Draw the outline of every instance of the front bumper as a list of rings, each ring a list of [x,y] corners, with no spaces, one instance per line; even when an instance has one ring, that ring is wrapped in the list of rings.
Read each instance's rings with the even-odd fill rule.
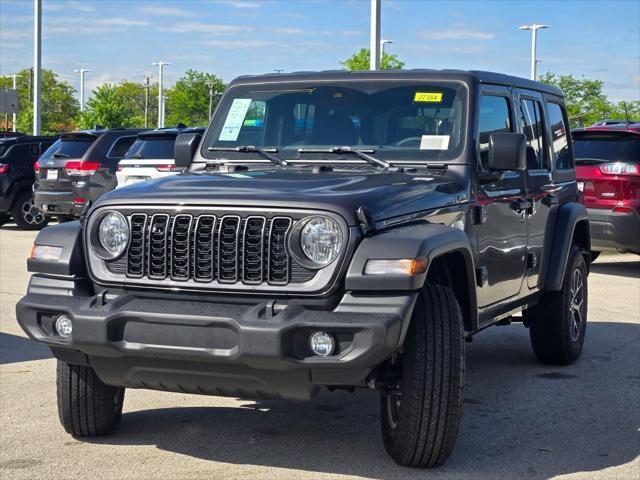
[[[51,347],[55,355],[62,360],[90,365],[105,383],[124,387],[149,388],[182,392],[247,397],[311,399],[321,386],[364,386],[370,372],[402,345],[417,293],[369,296],[346,294],[332,311],[310,309],[294,301],[280,305],[274,302],[245,304],[144,297],[126,293],[118,295],[83,295],[73,280],[57,280],[41,275],[33,275],[27,295],[16,305],[18,322],[30,337]],[[308,335],[319,330],[330,332],[339,343],[336,355],[329,357],[313,356],[308,346]],[[53,329],[54,318],[63,312],[73,320],[73,334],[70,341],[59,337]]]
[[[640,254],[640,215],[637,213],[615,213],[611,210],[607,209],[600,209],[588,208],[591,232],[591,242],[593,250],[606,249],[613,249],[626,251]]]
[[[34,206],[49,215],[66,215],[76,217],[80,217],[86,208],[86,204],[78,205],[73,202],[74,198],[79,197],[88,198],[84,195],[73,192],[45,191],[35,190],[34,195]]]

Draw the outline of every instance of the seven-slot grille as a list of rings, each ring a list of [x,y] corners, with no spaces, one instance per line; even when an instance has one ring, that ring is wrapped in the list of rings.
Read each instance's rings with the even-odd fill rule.
[[[195,281],[205,283],[214,281],[224,284],[242,283],[252,285],[266,284],[275,285],[286,285],[292,280],[292,261],[286,244],[287,236],[293,224],[293,219],[285,216],[268,217],[257,215],[246,216],[205,214],[197,216],[186,214],[171,215],[163,213],[148,215],[134,212],[129,218],[131,229],[131,238],[126,257],[126,276],[130,278],[147,278],[154,280]]]

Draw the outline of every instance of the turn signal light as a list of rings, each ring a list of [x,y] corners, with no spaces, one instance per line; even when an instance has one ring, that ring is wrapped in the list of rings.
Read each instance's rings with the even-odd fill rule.
[[[35,174],[36,173],[38,173],[40,168],[40,165],[38,161],[36,161],[33,166]]]
[[[172,171],[175,167],[175,164],[156,164],[155,167],[157,171],[162,172],[168,172]]]
[[[427,270],[428,260],[426,257],[419,257],[414,259],[378,259],[368,260],[365,266],[364,275],[399,275],[408,276],[422,274]]]
[[[608,163],[603,165],[599,168],[601,173],[608,175],[640,175],[640,169],[638,165],[631,163],[616,162],[612,163]]]
[[[79,161],[73,160],[66,163],[64,168],[68,176],[78,176],[91,175],[95,173],[100,167],[100,163],[91,161]]]
[[[4,164],[0,163],[0,174],[4,174],[8,172],[9,168],[9,166],[8,164]]]

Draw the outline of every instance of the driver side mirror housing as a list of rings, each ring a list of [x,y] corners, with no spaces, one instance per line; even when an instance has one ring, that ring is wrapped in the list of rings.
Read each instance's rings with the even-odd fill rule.
[[[522,171],[526,169],[526,139],[524,134],[520,133],[492,133],[489,137],[488,168],[492,171],[504,172],[507,171]]]
[[[203,136],[199,133],[182,133],[177,136],[174,147],[174,159],[176,168],[188,168],[191,164],[201,140]]]

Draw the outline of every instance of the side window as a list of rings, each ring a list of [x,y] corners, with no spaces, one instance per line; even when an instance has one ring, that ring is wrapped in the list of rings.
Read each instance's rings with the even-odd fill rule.
[[[29,146],[28,144],[18,144],[11,146],[7,153],[12,160],[18,164],[28,164],[31,160]]]
[[[40,153],[40,144],[36,143],[32,143],[31,145],[30,143],[30,155],[33,157],[39,157]]]
[[[555,169],[557,170],[573,168],[573,164],[569,149],[567,138],[567,128],[566,117],[561,106],[554,103],[548,103],[547,106],[549,117],[550,128],[552,141],[552,148],[554,153]]]
[[[489,137],[491,133],[506,132],[512,132],[511,118],[509,108],[510,108],[508,98],[500,96],[483,95],[481,99],[479,117],[479,141],[481,165],[484,170],[488,170],[488,157]]]
[[[135,140],[137,138],[134,136],[130,136],[126,137],[121,137],[115,141],[106,157],[113,158],[120,158],[124,157],[124,156]]]
[[[531,170],[536,169],[549,169],[546,159],[544,145],[544,128],[540,103],[538,101],[527,99],[522,99],[520,103],[520,124],[527,141],[527,169]]]

